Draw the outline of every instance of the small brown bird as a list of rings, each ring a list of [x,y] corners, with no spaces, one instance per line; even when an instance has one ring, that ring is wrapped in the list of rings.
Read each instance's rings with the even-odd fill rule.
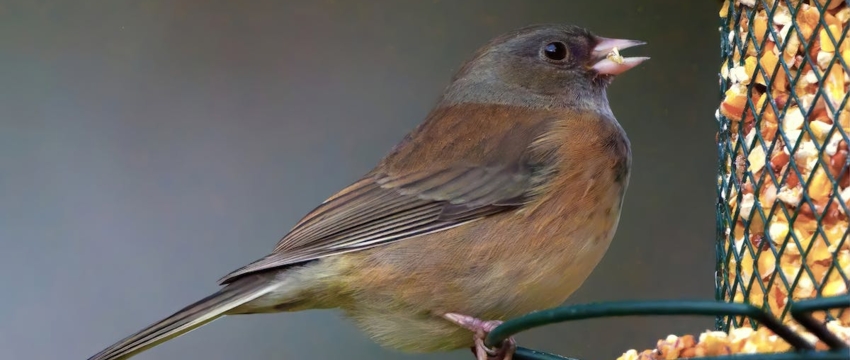
[[[632,164],[629,140],[610,109],[605,89],[614,77],[638,65],[648,57],[621,58],[617,50],[643,44],[639,41],[602,38],[580,27],[565,25],[538,25],[520,29],[492,40],[462,66],[431,113],[367,174],[322,203],[294,226],[269,255],[223,277],[220,290],[94,355],[90,360],[123,360],[226,315],[284,312],[338,307],[379,345],[407,352],[435,352],[471,347],[478,359],[511,359],[515,346],[512,339],[491,350],[481,339],[502,320],[560,304],[583,283],[607,250],[617,227]]]

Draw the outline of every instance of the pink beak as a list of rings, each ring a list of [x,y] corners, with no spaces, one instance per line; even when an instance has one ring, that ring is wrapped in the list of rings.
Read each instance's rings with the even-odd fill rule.
[[[616,39],[597,37],[598,43],[593,50],[592,59],[596,62],[591,66],[597,73],[607,75],[618,75],[629,70],[634,67],[651,58],[648,57],[628,57],[622,58],[622,62],[615,61],[608,58],[608,54],[612,52],[615,48],[621,50],[645,44],[645,42],[636,40]]]

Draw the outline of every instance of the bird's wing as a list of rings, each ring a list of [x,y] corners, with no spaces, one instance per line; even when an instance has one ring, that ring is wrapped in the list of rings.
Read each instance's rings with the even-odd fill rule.
[[[364,249],[450,228],[517,207],[524,203],[533,192],[534,168],[519,163],[501,166],[451,166],[433,170],[420,171],[398,176],[371,174],[349,186],[324,202],[301,220],[278,244],[273,253],[225,276],[220,282],[228,283],[236,277],[259,271],[298,263],[327,256]]]
[[[282,239],[270,255],[228,274],[219,282],[228,283],[236,277],[250,273],[299,263],[323,257],[365,249],[451,228],[520,206],[536,195],[551,174],[556,157],[547,135],[552,131],[551,120],[566,115],[548,110],[535,112],[526,108],[475,104],[440,107],[394,148],[373,171],[327,200],[308,214]]]

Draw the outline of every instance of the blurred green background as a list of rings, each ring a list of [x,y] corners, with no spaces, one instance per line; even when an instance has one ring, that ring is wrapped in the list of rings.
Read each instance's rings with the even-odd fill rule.
[[[365,173],[407,132],[423,119],[457,67],[490,38],[533,22],[578,23],[603,36],[645,40],[649,44],[625,53],[652,56],[652,60],[616,80],[609,90],[611,106],[633,142],[634,170],[618,234],[606,257],[569,303],[610,300],[678,298],[713,299],[715,150],[714,110],[718,101],[719,38],[716,2],[659,0],[531,1],[143,1],[0,1],[0,284],[0,359],[81,359],[215,290],[218,277],[265,254],[295,222],[325,198]],[[332,310],[303,313],[229,317],[138,356],[138,360],[175,359],[472,359],[468,350],[432,355],[406,355],[378,348]],[[712,318],[620,318],[569,323],[534,330],[518,336],[519,345],[591,360],[615,358],[629,348],[645,349],[670,333],[699,332],[713,326]]]

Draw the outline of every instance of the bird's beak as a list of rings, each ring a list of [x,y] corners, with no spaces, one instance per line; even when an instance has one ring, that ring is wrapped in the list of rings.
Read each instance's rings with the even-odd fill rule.
[[[618,75],[636,66],[649,59],[649,57],[623,57],[619,55],[619,51],[628,48],[645,44],[643,41],[622,39],[613,39],[601,37],[597,37],[598,42],[593,50],[591,58],[593,62],[591,68],[599,74],[608,75]]]

